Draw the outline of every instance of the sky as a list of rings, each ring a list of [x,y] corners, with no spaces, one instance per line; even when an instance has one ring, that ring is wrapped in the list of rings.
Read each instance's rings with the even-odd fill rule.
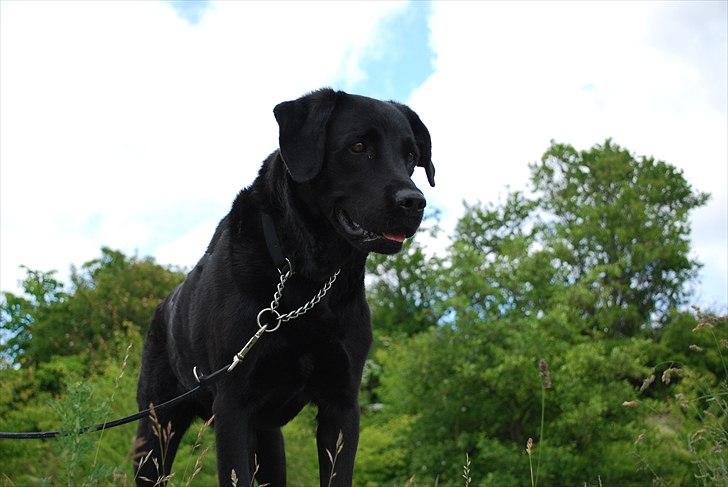
[[[218,221],[226,214],[237,192],[252,182],[263,159],[278,146],[272,106],[323,86],[408,103],[430,128],[438,186],[430,189],[421,170],[413,177],[432,205],[441,211],[443,230],[450,233],[466,202],[499,202],[510,191],[528,188],[528,164],[538,160],[553,139],[585,150],[609,137],[636,155],[652,156],[678,166],[694,189],[711,193],[710,203],[692,213],[692,256],[704,264],[691,301],[724,312],[728,307],[728,1],[651,2],[304,2],[160,1],[86,2],[3,0],[0,4],[0,290],[15,292],[24,274],[20,265],[40,270],[57,270],[65,280],[71,268],[98,256],[101,245],[156,258],[159,263],[190,267],[201,257]],[[435,251],[443,242],[426,242]]]

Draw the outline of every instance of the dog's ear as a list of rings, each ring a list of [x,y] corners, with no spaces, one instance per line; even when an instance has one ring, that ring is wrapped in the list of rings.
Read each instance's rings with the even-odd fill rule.
[[[435,169],[431,159],[431,138],[428,130],[415,112],[406,105],[392,101],[391,103],[401,112],[405,115],[412,129],[418,149],[420,153],[420,159],[417,166],[424,167],[430,186],[435,187]]]
[[[274,114],[279,126],[279,145],[281,156],[293,180],[300,183],[313,179],[321,170],[325,154],[326,132],[327,124],[336,103],[337,93],[332,89],[324,88],[292,101],[281,102],[274,109]]]

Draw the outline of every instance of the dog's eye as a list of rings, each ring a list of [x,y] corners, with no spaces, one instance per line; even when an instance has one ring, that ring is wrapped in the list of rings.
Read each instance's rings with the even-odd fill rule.
[[[358,142],[351,145],[350,150],[355,153],[361,153],[365,151],[366,147],[364,143]]]

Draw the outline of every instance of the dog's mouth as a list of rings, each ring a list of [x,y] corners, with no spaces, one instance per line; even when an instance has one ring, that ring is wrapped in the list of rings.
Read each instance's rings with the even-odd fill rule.
[[[399,243],[403,243],[407,237],[403,232],[385,232],[379,233],[365,228],[360,224],[355,221],[342,209],[336,209],[336,216],[341,227],[349,238],[363,242],[371,242],[381,240],[385,240]]]

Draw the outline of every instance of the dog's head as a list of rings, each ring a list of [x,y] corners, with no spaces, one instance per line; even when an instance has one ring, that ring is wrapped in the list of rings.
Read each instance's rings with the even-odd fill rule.
[[[339,234],[353,246],[365,252],[394,253],[401,249],[403,241],[415,233],[421,222],[426,202],[422,193],[410,178],[417,166],[424,167],[430,185],[434,186],[434,167],[431,160],[431,145],[429,132],[416,113],[405,105],[323,89],[295,100],[281,103],[275,107],[274,114],[279,126],[280,153],[292,180],[298,185],[306,188],[314,203]]]

